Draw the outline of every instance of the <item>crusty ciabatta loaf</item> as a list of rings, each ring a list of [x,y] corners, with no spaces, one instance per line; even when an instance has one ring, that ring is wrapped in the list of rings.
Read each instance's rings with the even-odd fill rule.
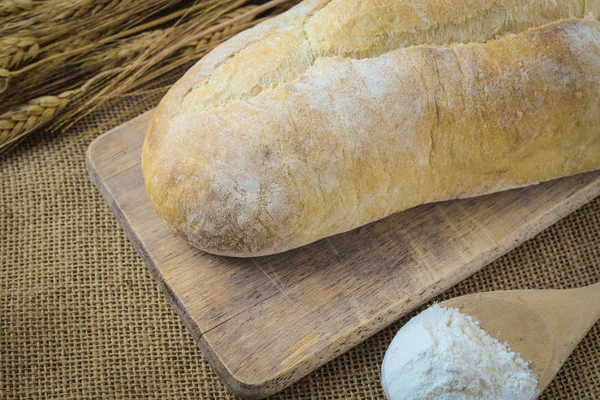
[[[600,1],[453,0],[376,0],[308,0],[286,13],[233,38],[198,63],[169,91],[154,113],[143,148],[142,159],[145,183],[153,207],[172,229],[192,245],[211,253],[235,256],[264,255],[288,250],[365,224],[422,203],[474,196],[517,187],[600,168],[600,22]]]

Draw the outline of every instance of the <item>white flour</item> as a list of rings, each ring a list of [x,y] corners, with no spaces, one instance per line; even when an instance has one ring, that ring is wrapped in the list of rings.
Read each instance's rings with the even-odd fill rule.
[[[449,400],[462,399],[529,400],[534,399],[537,380],[526,362],[517,354],[484,331],[470,316],[462,314],[456,309],[442,307],[434,305],[412,319],[401,329],[393,340],[385,355],[382,371],[382,381],[388,400],[427,400],[432,399]]]

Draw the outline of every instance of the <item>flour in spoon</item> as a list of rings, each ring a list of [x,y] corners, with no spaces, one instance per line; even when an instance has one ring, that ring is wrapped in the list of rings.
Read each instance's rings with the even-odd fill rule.
[[[382,381],[386,395],[391,400],[427,400],[431,399],[448,400],[488,399],[501,400],[534,400],[537,383],[537,379],[520,355],[512,352],[507,344],[501,343],[484,331],[472,317],[461,313],[456,309],[434,305],[412,319],[402,327],[390,345],[385,356],[382,369]]]

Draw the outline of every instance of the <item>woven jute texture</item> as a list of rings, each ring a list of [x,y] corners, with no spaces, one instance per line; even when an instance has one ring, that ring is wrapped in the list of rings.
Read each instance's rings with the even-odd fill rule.
[[[130,98],[100,110],[68,132],[36,134],[13,152],[0,158],[0,325],[1,379],[0,398],[5,399],[101,399],[233,399],[214,373],[114,219],[109,209],[89,180],[85,167],[84,153],[92,138],[82,138],[82,132],[101,121],[120,115],[136,102],[150,108],[160,99],[156,95],[136,99]],[[600,197],[444,294],[438,300],[475,292],[505,289],[547,288],[571,288],[600,281]],[[380,367],[385,350],[394,334],[413,313],[305,378],[274,398],[285,399],[381,399],[383,395],[380,385]],[[600,324],[597,324],[578,347],[542,399],[600,399]]]

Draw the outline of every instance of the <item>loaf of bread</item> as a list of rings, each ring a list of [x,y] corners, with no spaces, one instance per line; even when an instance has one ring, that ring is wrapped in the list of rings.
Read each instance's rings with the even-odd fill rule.
[[[167,94],[154,113],[143,147],[142,164],[146,188],[153,207],[170,228],[192,245],[210,253],[242,257],[265,255],[292,249],[340,233],[424,203],[475,196],[536,183],[600,168],[600,4],[600,0],[575,1],[519,0],[377,0],[307,0],[291,10],[231,39],[195,65]]]

